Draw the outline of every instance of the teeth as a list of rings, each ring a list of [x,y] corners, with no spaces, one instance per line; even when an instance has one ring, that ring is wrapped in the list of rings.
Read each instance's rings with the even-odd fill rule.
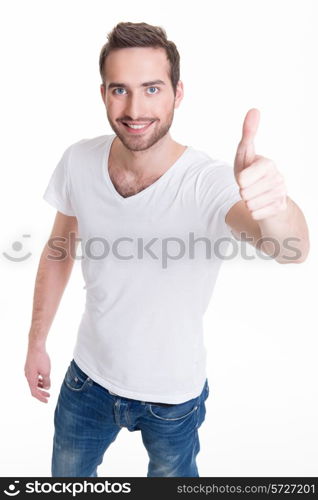
[[[126,124],[131,128],[136,129],[140,129],[143,128],[149,124],[147,123],[148,124],[138,125],[134,125]]]

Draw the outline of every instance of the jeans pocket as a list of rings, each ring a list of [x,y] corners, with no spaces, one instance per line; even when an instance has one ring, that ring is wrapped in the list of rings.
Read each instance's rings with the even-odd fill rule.
[[[72,360],[66,372],[64,379],[65,385],[71,390],[77,392],[83,391],[92,382],[90,378],[75,364],[74,360]]]
[[[149,404],[149,410],[152,416],[159,420],[170,421],[175,421],[185,419],[197,411],[198,407],[198,397],[197,397],[183,403],[173,405],[165,407],[160,405],[153,404]]]

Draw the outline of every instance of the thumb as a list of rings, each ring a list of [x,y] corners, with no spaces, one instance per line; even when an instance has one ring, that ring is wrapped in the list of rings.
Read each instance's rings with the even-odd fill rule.
[[[43,384],[43,388],[48,389],[50,388],[51,384],[50,377],[48,376],[44,376],[42,380]]]
[[[255,159],[255,150],[254,141],[258,127],[260,118],[260,112],[255,108],[253,108],[248,111],[244,120],[242,132],[242,137],[237,149],[234,164],[234,168],[236,173],[247,167],[252,164]]]

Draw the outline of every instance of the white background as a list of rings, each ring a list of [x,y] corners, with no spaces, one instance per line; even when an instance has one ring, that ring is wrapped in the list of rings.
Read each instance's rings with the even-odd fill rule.
[[[66,147],[78,139],[112,133],[99,90],[98,56],[107,34],[119,21],[146,22],[164,27],[169,38],[176,43],[181,57],[181,79],[184,83],[185,97],[175,115],[171,133],[174,139],[232,163],[240,137],[245,114],[253,106],[261,111],[261,119],[256,141],[256,152],[274,160],[286,179],[289,195],[303,210],[310,228],[311,252],[305,263],[284,265],[260,259],[244,260],[240,257],[224,263],[205,320],[205,343],[208,353],[208,375],[211,393],[207,403],[206,419],[200,430],[201,450],[197,459],[200,476],[316,476],[318,471],[317,334],[317,177],[317,2],[283,0],[161,1],[63,1],[22,0],[1,3],[0,18],[1,71],[1,254],[0,259],[1,281],[1,422],[1,476],[49,476],[53,433],[53,414],[60,386],[71,357],[85,298],[79,260],[76,264],[49,334],[47,348],[52,363],[50,401],[46,405],[32,397],[24,375],[24,368],[35,278],[40,255],[53,223],[55,211],[42,197],[52,171]],[[146,476],[148,458],[139,434],[123,429],[106,453],[97,473],[101,476]],[[10,262],[2,252],[17,256],[31,252],[31,257],[19,263]],[[16,240],[24,244],[20,253],[11,248]]]

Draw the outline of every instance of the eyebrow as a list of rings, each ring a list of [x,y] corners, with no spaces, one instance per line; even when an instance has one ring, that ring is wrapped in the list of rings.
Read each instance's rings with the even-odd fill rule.
[[[150,82],[145,82],[140,85],[142,87],[146,87],[154,85],[165,85],[165,82],[159,79],[158,80],[148,81]],[[108,89],[110,89],[116,87],[123,87],[128,88],[129,86],[124,83],[112,82],[108,84]]]

